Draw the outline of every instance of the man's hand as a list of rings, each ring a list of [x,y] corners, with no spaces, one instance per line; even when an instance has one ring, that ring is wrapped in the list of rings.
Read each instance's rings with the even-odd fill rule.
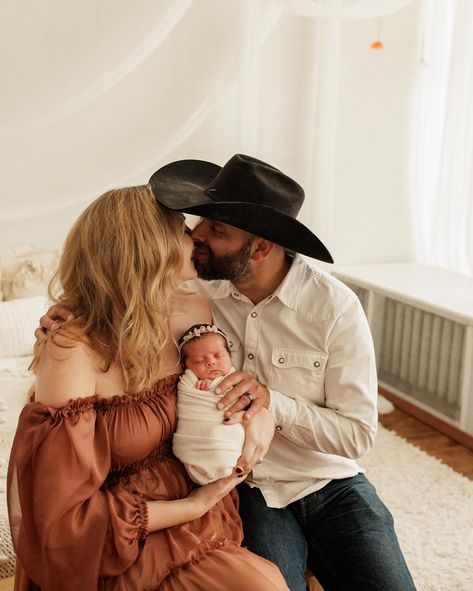
[[[270,394],[267,387],[259,383],[253,375],[245,371],[238,371],[231,374],[224,379],[215,390],[215,394],[220,394],[225,393],[217,404],[217,408],[222,409],[228,406],[229,408],[225,411],[224,416],[229,417],[249,406],[243,416],[243,421],[248,421],[253,416],[262,408],[269,408]]]
[[[66,307],[59,305],[55,305],[50,307],[45,315],[40,318],[40,326],[36,328],[35,333],[34,333],[37,340],[37,344],[42,341],[48,331],[56,330],[63,322],[75,319],[74,316]]]

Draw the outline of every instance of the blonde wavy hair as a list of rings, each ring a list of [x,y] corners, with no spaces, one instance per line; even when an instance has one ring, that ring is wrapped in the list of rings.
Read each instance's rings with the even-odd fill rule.
[[[63,305],[73,313],[87,342],[99,353],[104,362],[101,369],[106,372],[114,362],[123,370],[126,392],[136,393],[148,388],[161,376],[162,356],[165,347],[173,342],[169,324],[171,300],[184,296],[177,283],[182,264],[181,240],[184,229],[184,217],[161,206],[156,201],[148,184],[109,191],[90,204],[76,221],[68,235],[58,269],[49,286],[50,297],[56,303]],[[41,350],[40,346],[36,352],[32,367],[36,370]],[[68,334],[67,322],[61,330],[62,335]]]

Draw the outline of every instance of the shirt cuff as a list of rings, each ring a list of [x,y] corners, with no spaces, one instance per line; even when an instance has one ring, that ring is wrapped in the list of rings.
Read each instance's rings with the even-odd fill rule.
[[[268,388],[270,393],[270,400],[268,409],[270,412],[275,422],[275,427],[276,431],[282,434],[292,428],[295,420],[297,409],[297,405],[296,400],[287,396],[276,390]]]

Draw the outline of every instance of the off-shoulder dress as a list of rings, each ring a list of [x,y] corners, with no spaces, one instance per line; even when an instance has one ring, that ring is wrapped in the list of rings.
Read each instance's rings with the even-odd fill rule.
[[[62,408],[53,408],[34,401],[27,404],[21,413],[10,459],[8,482],[8,497],[10,521],[17,556],[16,591],[91,591],[95,590],[132,591],[244,591],[288,590],[276,566],[241,547],[242,531],[235,492],[226,496],[201,518],[156,532],[147,533],[147,500],[172,500],[186,497],[195,485],[189,479],[182,464],[171,454],[171,442],[176,423],[176,390],[178,375],[172,375],[159,381],[152,389],[137,396],[120,395],[109,398],[91,397],[72,400]]]

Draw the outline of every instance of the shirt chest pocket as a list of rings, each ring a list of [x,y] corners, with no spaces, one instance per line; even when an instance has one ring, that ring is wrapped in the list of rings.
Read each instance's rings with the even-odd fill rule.
[[[273,348],[268,383],[269,387],[279,391],[293,398],[308,400],[320,404],[324,404],[324,377],[327,358],[327,354],[321,351],[280,348]]]

